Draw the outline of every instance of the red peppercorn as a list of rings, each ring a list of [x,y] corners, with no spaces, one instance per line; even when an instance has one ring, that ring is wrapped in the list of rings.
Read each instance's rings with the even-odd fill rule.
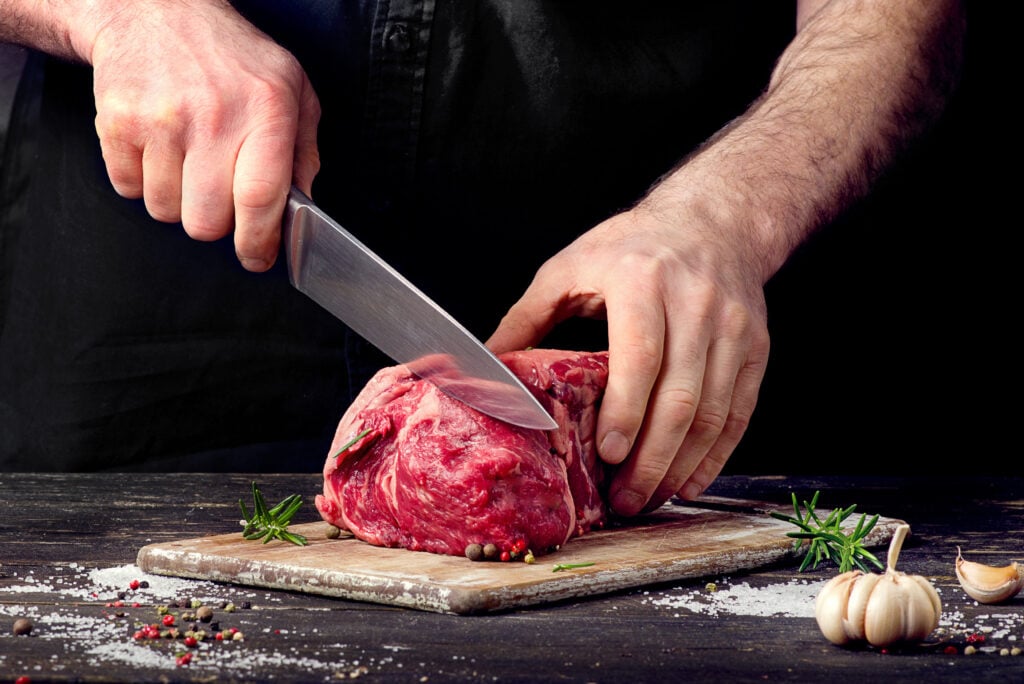
[[[15,680],[15,684],[29,684],[31,683],[31,679],[27,676],[20,676]]]
[[[943,652],[947,655],[954,655],[958,653],[958,649],[954,646],[950,645],[944,648]]]
[[[132,605],[133,608],[137,608],[141,606],[142,605],[138,602],[133,602]]]
[[[187,665],[191,662],[192,658],[192,653],[184,653],[176,658],[177,665],[182,666]]]
[[[511,553],[507,550],[501,552],[500,556],[500,560],[506,562],[511,560]]]
[[[164,626],[173,626],[175,622],[175,618],[173,614],[165,614],[162,618],[162,622]]]
[[[135,590],[139,588],[140,584],[141,583],[137,580],[132,580],[129,585],[130,589]]]
[[[139,631],[135,631],[133,635],[133,639],[138,640],[139,640],[143,639],[145,635],[144,634],[142,630],[137,630]]]
[[[985,639],[984,635],[974,633],[966,636],[966,641],[971,644],[978,643],[984,643]]]
[[[198,641],[194,636],[185,637],[184,642],[185,646],[192,648],[196,647],[198,645]]]
[[[224,639],[224,634],[223,632],[219,632],[215,635],[215,639],[219,641],[223,641]]]

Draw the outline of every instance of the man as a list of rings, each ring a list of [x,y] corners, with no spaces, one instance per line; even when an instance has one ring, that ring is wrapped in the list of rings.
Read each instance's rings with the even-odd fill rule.
[[[39,149],[45,170],[14,158],[8,174],[2,285],[0,452],[19,466],[64,459],[67,467],[125,466],[144,456],[212,463],[247,443],[273,459],[315,446],[379,357],[287,288],[276,259],[285,194],[293,182],[453,313],[497,351],[588,339],[586,333],[557,337],[572,317],[605,319],[612,369],[595,436],[603,460],[622,464],[610,490],[613,508],[629,516],[674,494],[693,499],[717,476],[750,422],[769,351],[763,286],[810,233],[862,196],[899,151],[937,118],[956,80],[963,12],[956,2],[799,1],[795,17],[765,3],[712,3],[668,9],[649,1],[623,12],[618,3],[494,2],[171,2],[160,0],[39,3],[7,0],[0,4],[0,36],[92,67],[91,93],[85,67],[49,65],[39,98],[19,103],[23,118],[42,120],[7,158]],[[225,246],[254,275],[229,269]],[[95,97],[95,132],[81,111]],[[525,293],[493,329],[500,313],[525,287]],[[108,175],[110,188],[82,178]]]

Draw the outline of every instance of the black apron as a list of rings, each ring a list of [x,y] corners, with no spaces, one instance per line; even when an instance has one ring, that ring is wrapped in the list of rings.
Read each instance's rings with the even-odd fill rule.
[[[324,110],[318,135],[323,167],[313,187],[315,201],[483,339],[525,288],[541,263],[585,230],[633,203],[656,178],[754,99],[767,82],[773,63],[793,33],[793,9],[776,3],[573,2],[565,0],[334,2],[256,0],[234,3],[246,16],[294,53],[307,70]],[[107,179],[95,131],[90,69],[32,54],[17,98],[0,179],[0,470],[319,470],[340,414],[372,373],[391,362],[289,285],[283,258],[266,274],[250,274],[237,265],[230,237],[212,244],[191,241],[179,226],[150,220],[141,202],[118,198]],[[605,344],[603,324],[567,323],[547,341],[547,346],[601,349]]]

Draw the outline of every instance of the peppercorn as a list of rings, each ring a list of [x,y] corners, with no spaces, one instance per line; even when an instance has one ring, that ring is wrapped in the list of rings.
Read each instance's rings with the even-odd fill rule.
[[[213,616],[213,610],[208,606],[200,606],[196,612],[196,616],[200,621],[205,622],[210,622]]]
[[[472,561],[479,561],[483,559],[483,545],[476,543],[470,543],[465,548],[465,556]]]
[[[483,546],[483,555],[485,559],[490,560],[494,560],[499,557],[500,553],[496,545],[492,543],[489,543]]]
[[[324,536],[329,539],[336,539],[340,537],[340,530],[337,526],[329,525],[327,530]]]
[[[21,636],[30,634],[33,628],[33,623],[29,620],[25,618],[19,618],[14,622],[12,631],[14,635]]]

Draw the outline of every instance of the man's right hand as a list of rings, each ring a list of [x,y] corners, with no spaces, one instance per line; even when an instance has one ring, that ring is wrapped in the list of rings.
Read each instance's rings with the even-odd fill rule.
[[[93,66],[97,114],[96,125],[109,178],[117,192],[127,198],[144,198],[148,212],[156,219],[169,222],[181,221],[186,232],[196,240],[217,240],[234,231],[235,250],[243,266],[250,271],[266,271],[275,261],[279,245],[281,219],[292,182],[309,195],[319,165],[316,136],[320,104],[302,67],[292,55],[242,17],[227,2],[172,2],[148,0],[140,2],[98,2],[84,16],[83,29],[71,38],[77,52]]]

